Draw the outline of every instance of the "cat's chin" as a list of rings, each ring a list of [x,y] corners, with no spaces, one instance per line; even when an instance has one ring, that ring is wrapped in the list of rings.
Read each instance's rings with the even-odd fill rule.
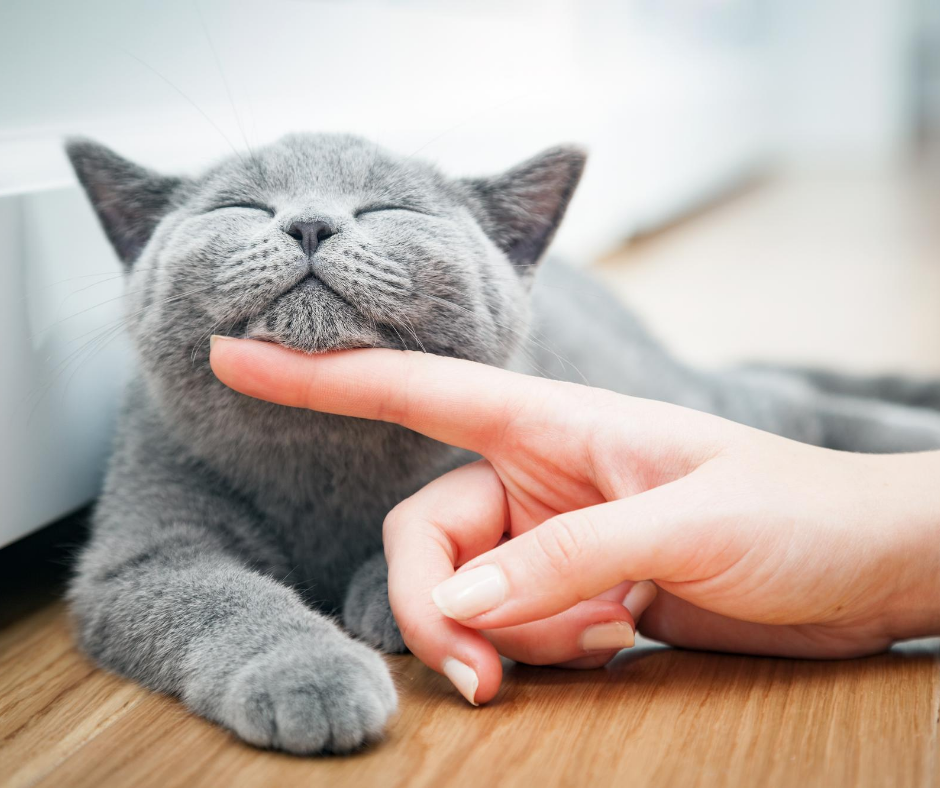
[[[383,348],[402,349],[401,343],[392,342],[387,338],[376,332],[352,333],[346,336],[334,334],[306,331],[276,333],[262,328],[249,325],[244,334],[245,339],[268,342],[313,355],[341,350],[371,348],[379,347]]]
[[[380,347],[401,348],[402,344],[388,328],[370,319],[318,279],[309,277],[271,303],[269,307],[249,320],[245,326],[245,337],[274,343],[310,354],[323,353],[345,349]]]
[[[326,353],[341,350],[381,347],[393,347],[383,342],[370,342],[363,340],[350,339],[346,340],[323,341],[323,339],[312,338],[305,336],[298,337],[278,336],[263,332],[255,333],[249,331],[245,333],[245,338],[272,343],[291,349],[300,351],[310,355]]]

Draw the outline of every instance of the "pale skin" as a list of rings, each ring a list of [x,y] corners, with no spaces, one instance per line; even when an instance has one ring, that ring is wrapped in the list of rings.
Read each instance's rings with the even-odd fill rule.
[[[244,394],[290,406],[397,423],[433,438],[480,454],[484,458],[444,475],[396,507],[386,518],[384,533],[391,606],[408,648],[430,668],[447,674],[470,702],[483,703],[495,697],[502,677],[499,654],[528,663],[599,667],[632,642],[637,620],[642,634],[678,646],[757,654],[818,658],[845,658],[881,652],[897,640],[940,634],[940,452],[900,455],[849,454],[804,445],[691,410],[582,386],[530,377],[471,362],[379,348],[308,356],[267,343],[219,337],[213,344],[211,366],[221,381]]]

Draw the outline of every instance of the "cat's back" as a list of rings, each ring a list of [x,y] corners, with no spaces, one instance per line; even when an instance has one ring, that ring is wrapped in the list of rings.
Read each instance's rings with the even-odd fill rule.
[[[605,388],[627,394],[670,400],[696,406],[706,396],[700,385],[691,380],[687,369],[675,361],[647,330],[631,310],[590,273],[550,257],[537,272],[532,294],[533,324],[522,364],[531,373]]]

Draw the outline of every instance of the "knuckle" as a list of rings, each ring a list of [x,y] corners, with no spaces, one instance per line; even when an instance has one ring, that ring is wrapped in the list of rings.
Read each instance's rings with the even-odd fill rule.
[[[389,537],[393,537],[402,531],[406,520],[406,507],[407,501],[403,501],[394,507],[385,517],[383,523],[383,541],[388,541]]]
[[[590,520],[579,512],[571,512],[557,517],[534,530],[535,536],[541,552],[550,567],[559,574],[568,576],[574,573],[592,553],[597,543],[596,532]]]

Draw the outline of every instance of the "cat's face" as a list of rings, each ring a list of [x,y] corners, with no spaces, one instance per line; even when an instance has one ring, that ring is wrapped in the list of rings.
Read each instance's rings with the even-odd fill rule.
[[[415,349],[496,364],[504,364],[526,332],[527,292],[532,272],[558,225],[583,168],[584,154],[571,148],[554,149],[495,179],[450,180],[427,164],[391,154],[359,138],[342,135],[293,135],[244,157],[235,155],[196,179],[167,178],[135,166],[93,142],[71,142],[68,153],[104,227],[128,270],[128,322],[146,365],[160,366],[198,358],[212,333],[264,339],[309,352],[372,346]]]

